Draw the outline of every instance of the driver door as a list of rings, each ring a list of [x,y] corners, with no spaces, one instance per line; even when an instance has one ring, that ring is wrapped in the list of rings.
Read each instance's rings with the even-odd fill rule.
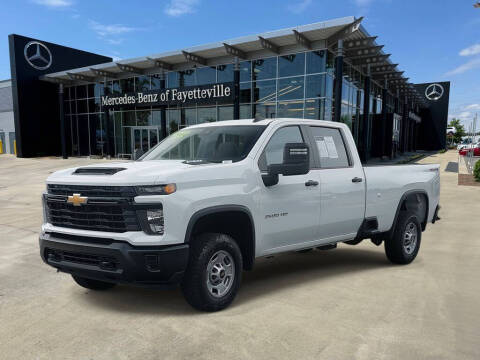
[[[311,171],[305,175],[279,176],[278,184],[267,187],[259,175],[260,189],[258,198],[259,218],[263,238],[257,245],[258,253],[265,254],[278,252],[296,248],[302,243],[314,240],[319,222],[320,208],[320,188]],[[299,126],[285,126],[276,130],[261,153],[258,163],[260,173],[266,173],[268,165],[283,163],[284,144],[291,143],[302,143],[307,141]]]

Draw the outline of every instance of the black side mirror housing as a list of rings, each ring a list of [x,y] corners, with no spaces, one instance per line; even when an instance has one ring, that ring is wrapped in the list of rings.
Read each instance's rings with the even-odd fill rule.
[[[283,163],[281,164],[273,164],[268,166],[268,172],[262,176],[265,186],[272,186],[277,184],[279,180],[278,174],[282,174],[284,176],[303,175],[308,173],[310,169],[310,161],[309,146],[305,143],[287,143],[284,148]]]

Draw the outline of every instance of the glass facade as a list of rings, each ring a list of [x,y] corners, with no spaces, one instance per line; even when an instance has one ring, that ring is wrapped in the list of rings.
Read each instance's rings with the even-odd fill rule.
[[[188,86],[197,86],[234,81],[234,63],[200,67],[160,74],[144,75],[110,81],[105,84],[92,84],[67,87],[65,91],[65,105],[66,127],[71,139],[69,146],[72,156],[101,155],[107,155],[106,131],[111,134],[110,146],[117,157],[136,158],[161,140],[165,136],[189,125],[234,119],[234,103],[219,103],[207,106],[193,105],[180,106],[120,107],[106,111],[101,104],[101,95],[119,95],[130,92],[139,92]],[[269,57],[240,62],[240,89],[239,98],[241,119],[258,118],[300,118],[326,120],[334,120],[333,108],[335,80],[334,56],[330,51],[323,49]],[[387,93],[386,104],[382,100],[382,87],[372,80],[369,95],[364,92],[365,75],[345,59],[343,70],[340,120],[349,126],[361,153],[364,149],[368,157],[372,137],[372,123],[374,115],[382,113],[382,106],[389,114],[395,111],[395,97]],[[363,121],[364,107],[366,95],[370,110],[367,122]],[[400,100],[399,114],[404,110]]]
[[[233,119],[233,104],[219,104],[208,106],[128,107],[108,111],[108,124],[101,102],[101,96],[105,94],[118,95],[129,92],[139,92],[158,89],[211,84],[223,82],[234,82],[234,64],[225,64],[216,66],[200,67],[179,71],[166,72],[163,81],[160,74],[137,76],[118,80],[108,81],[105,89],[103,84],[91,84],[68,87],[65,91],[65,114],[68,128],[70,132],[72,155],[106,155],[106,141],[107,125],[113,137],[113,145],[116,156],[135,157],[135,152],[151,145],[160,140],[163,132],[170,134],[184,127],[200,123]],[[288,117],[331,120],[334,77],[334,55],[326,50],[315,50],[240,62],[240,118],[245,119],[257,117],[265,118]],[[158,134],[158,136],[148,136],[144,139],[142,134]],[[166,128],[162,130],[162,123],[166,124]]]
[[[364,103],[364,92],[363,88],[365,79],[362,73],[348,63],[348,62],[344,62],[343,80],[342,87],[342,92],[341,113],[340,120],[349,126],[356,141],[358,142],[359,133],[360,117],[363,113]]]

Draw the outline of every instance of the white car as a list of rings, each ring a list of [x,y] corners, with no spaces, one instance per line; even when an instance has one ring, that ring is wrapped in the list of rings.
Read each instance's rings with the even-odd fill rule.
[[[362,166],[353,138],[348,127],[343,123],[298,119],[239,120],[202,124],[183,129],[168,137],[135,162],[118,162],[56,171],[47,180],[47,192],[43,195],[44,217],[40,238],[41,256],[46,263],[63,272],[70,273],[78,284],[89,289],[101,290],[111,288],[117,283],[158,286],[180,283],[186,300],[195,308],[206,311],[215,311],[227,307],[233,300],[240,285],[243,270],[252,270],[256,258],[289,251],[302,251],[317,247],[323,249],[335,247],[340,241],[353,245],[370,238],[377,246],[384,242],[387,257],[392,263],[407,264],[414,260],[419,250],[422,232],[438,218],[440,184],[439,165]]]
[[[457,150],[461,150],[470,148],[474,148],[480,146],[480,141],[472,143],[470,138],[466,140],[462,141],[463,142],[458,145],[457,146]]]

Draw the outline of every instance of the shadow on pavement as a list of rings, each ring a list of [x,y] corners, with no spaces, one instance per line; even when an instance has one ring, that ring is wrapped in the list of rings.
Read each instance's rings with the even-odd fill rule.
[[[354,248],[342,248],[326,251],[314,251],[306,254],[294,253],[288,253],[269,259],[262,258],[258,260],[253,271],[243,273],[243,279],[237,298],[232,305],[234,307],[265,296],[269,296],[288,287],[294,291],[296,287],[312,282],[318,283],[344,274],[371,270],[390,266],[383,252]],[[179,288],[167,290],[159,290],[129,286],[118,286],[114,289],[104,292],[86,291],[80,299],[92,305],[114,311],[145,314],[184,315],[201,314],[190,307],[185,301]]]
[[[448,162],[447,166],[445,167],[445,171],[447,172],[451,172],[458,173],[459,167],[459,166],[458,162]]]

